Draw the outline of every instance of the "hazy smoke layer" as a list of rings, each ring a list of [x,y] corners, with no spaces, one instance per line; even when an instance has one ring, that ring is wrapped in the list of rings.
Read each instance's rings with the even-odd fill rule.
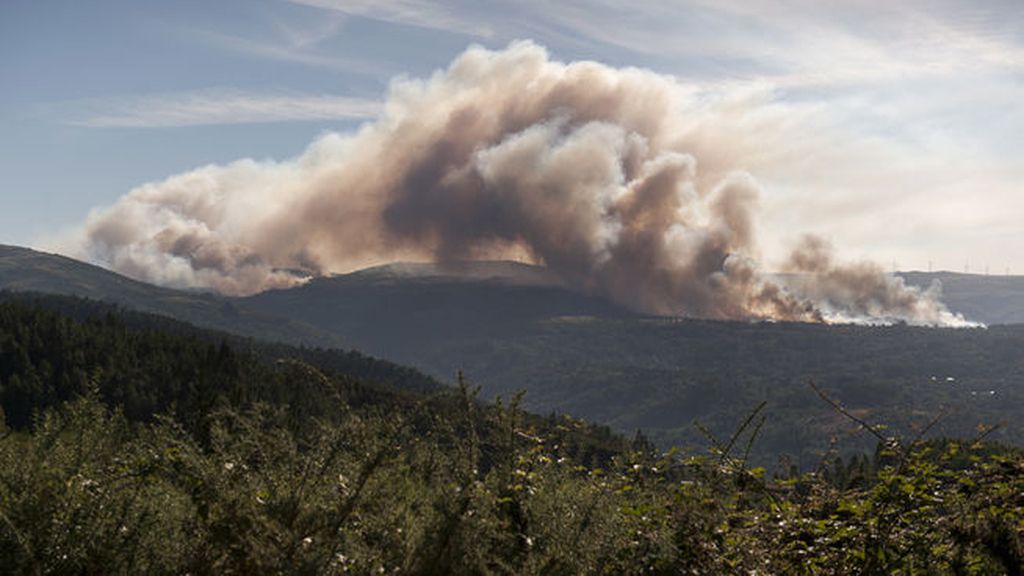
[[[900,320],[931,324],[963,324],[938,301],[935,293],[916,290],[868,265],[836,266],[823,242],[808,238],[790,258],[796,278],[782,284],[757,271],[754,225],[758,188],[751,177],[735,170],[768,153],[754,148],[767,140],[745,138],[749,131],[771,132],[777,120],[748,113],[742,101],[708,101],[671,78],[636,69],[615,69],[589,62],[565,64],[549,60],[544,49],[529,43],[517,43],[497,53],[473,47],[426,81],[394,81],[381,117],[352,135],[324,135],[296,159],[279,164],[243,160],[226,166],[208,166],[132,190],[112,207],[94,212],[66,249],[140,279],[171,285],[211,287],[233,295],[292,285],[309,277],[391,260],[456,260],[518,256],[546,265],[569,284],[647,312],[727,319],[765,318],[822,321]]]

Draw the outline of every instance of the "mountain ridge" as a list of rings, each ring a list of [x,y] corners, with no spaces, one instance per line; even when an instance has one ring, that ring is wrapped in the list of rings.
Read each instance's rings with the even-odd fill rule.
[[[324,279],[365,279],[383,282],[404,280],[419,281],[484,281],[517,285],[557,286],[564,287],[564,282],[548,269],[542,266],[507,260],[470,260],[442,263],[400,261],[363,268],[342,274],[334,274],[312,279],[311,282]]]
[[[511,260],[470,260],[441,263],[401,261],[371,266],[344,273],[320,276],[290,288],[271,290],[240,298],[220,295],[211,290],[174,289],[151,284],[65,256],[24,247],[0,244],[0,289],[50,292],[113,300],[143,311],[171,314],[199,324],[217,328],[228,327],[232,321],[212,309],[214,302],[230,314],[230,306],[247,301],[257,301],[266,295],[312,286],[318,289],[330,286],[424,284],[481,284],[493,286],[558,289],[577,294],[593,304],[602,299],[569,287],[561,278],[542,266]],[[963,314],[967,319],[989,325],[1024,323],[1024,276],[970,274],[950,271],[903,271],[895,273],[909,285],[927,289],[937,280],[942,288],[942,298],[952,311]],[[310,325],[288,324],[274,326],[286,318],[261,318],[258,314],[234,330],[262,337],[285,331],[288,342],[318,345],[346,345],[336,335]],[[603,312],[618,316],[629,312],[623,307],[608,303]],[[189,311],[185,303],[198,307],[202,312]]]
[[[288,319],[269,316],[264,313],[239,308],[233,299],[208,292],[176,290],[145,283],[103,268],[64,256],[16,246],[0,245],[0,290],[49,293],[84,297],[117,304],[142,312],[165,315],[206,328],[224,330],[246,336],[289,343],[329,347],[343,347],[347,344],[335,335]]]
[[[700,443],[692,424],[696,419],[722,434],[756,404],[768,399],[767,410],[783,419],[766,424],[762,434],[766,452],[816,454],[828,448],[817,441],[847,432],[805,385],[811,379],[839,400],[897,431],[911,429],[922,414],[935,414],[946,403],[960,410],[935,429],[963,436],[980,423],[1011,422],[995,434],[1005,440],[1024,440],[1024,428],[1008,417],[1024,408],[1024,368],[1018,351],[1024,346],[1024,325],[990,326],[987,330],[913,327],[731,322],[641,316],[603,300],[550,284],[544,271],[521,263],[474,263],[455,270],[430,264],[400,263],[313,280],[295,288],[270,291],[245,298],[230,298],[147,287],[140,283],[106,282],[113,273],[23,250],[0,252],[0,288],[28,285],[29,275],[39,275],[36,283],[66,291],[88,289],[84,296],[115,300],[126,291],[153,311],[186,320],[199,315],[206,326],[258,337],[260,331],[286,342],[299,328],[372,355],[420,369],[441,381],[451,381],[458,370],[479,386],[485,399],[528,391],[522,406],[532,411],[565,413],[612,425],[624,433],[639,429],[663,446]],[[931,278],[918,276],[909,281],[930,282]],[[527,278],[530,282],[516,284],[508,279]],[[75,280],[81,271],[94,276]]]

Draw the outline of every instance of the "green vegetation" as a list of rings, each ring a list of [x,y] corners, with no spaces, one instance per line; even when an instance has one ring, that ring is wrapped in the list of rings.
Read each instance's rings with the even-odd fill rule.
[[[263,573],[566,574],[696,573],[813,574],[1018,574],[1024,551],[1024,461],[1019,454],[984,455],[978,446],[956,443],[920,447],[903,458],[886,451],[869,466],[854,467],[861,481],[842,489],[822,474],[774,480],[728,456],[668,460],[641,451],[618,457],[602,468],[586,467],[561,449],[560,441],[522,425],[513,406],[490,414],[498,442],[487,447],[473,424],[472,402],[426,434],[416,432],[418,415],[365,415],[348,410],[334,423],[316,421],[295,432],[283,410],[261,405],[242,411],[226,409],[210,415],[207,440],[201,440],[170,419],[135,426],[90,395],[42,414],[31,434],[5,432],[0,443],[0,560],[11,573]],[[967,466],[951,464],[959,456]]]
[[[426,265],[389,266],[337,277],[317,279],[299,287],[239,299],[154,287],[69,259],[18,248],[0,247],[0,287],[79,294],[249,337],[326,347],[347,346],[414,367],[447,381],[460,369],[481,387],[481,397],[489,400],[525,389],[524,408],[541,414],[562,413],[605,424],[627,435],[639,429],[658,446],[702,446],[695,422],[725,435],[751,406],[765,400],[770,414],[751,457],[756,463],[774,467],[780,454],[807,470],[835,444],[841,452],[872,450],[872,440],[820,402],[806,385],[812,380],[861,415],[891,425],[894,431],[909,436],[938,412],[946,415],[934,432],[955,437],[971,436],[979,424],[1003,424],[991,438],[1024,445],[1024,355],[1024,325],[1007,325],[975,330],[725,322],[641,318],[601,300],[559,288],[542,269],[514,263],[471,263],[449,271]],[[926,284],[938,276],[955,308],[983,311],[1008,322],[1020,311],[1023,278],[907,273],[908,282]],[[333,351],[316,356],[309,349],[301,353],[302,360],[363,379],[424,390],[402,375],[355,372]],[[219,335],[234,345],[256,346],[261,357],[293,356],[298,353]]]
[[[805,464],[818,460],[835,437],[844,451],[870,450],[872,441],[856,433],[856,426],[827,408],[808,390],[807,381],[817,381],[828,393],[873,420],[887,422],[905,436],[940,412],[947,414],[936,429],[945,436],[971,436],[978,424],[1004,423],[994,438],[1006,442],[1024,444],[1024,355],[1024,325],[996,326],[985,329],[940,329],[903,326],[827,326],[785,323],[753,323],[655,319],[572,317],[504,322],[491,316],[486,327],[420,322],[413,315],[405,322],[379,314],[377,332],[391,327],[392,335],[375,339],[370,329],[361,340],[354,329],[345,335],[372,353],[412,365],[432,374],[448,374],[459,368],[482,385],[484,399],[506,396],[525,388],[524,408],[540,412],[555,411],[607,424],[628,434],[639,427],[657,446],[701,446],[703,441],[693,424],[698,421],[725,435],[750,407],[767,400],[769,417],[754,455],[760,463],[772,464],[780,453]],[[329,304],[319,313],[325,325],[334,321]]]
[[[772,417],[766,424],[754,456],[757,461],[771,466],[781,453],[805,467],[817,462],[836,437],[841,450],[871,450],[873,441],[821,403],[806,385],[812,380],[851,407],[907,436],[937,413],[946,413],[936,432],[952,436],[971,436],[979,424],[1004,423],[994,438],[1024,444],[1024,355],[1024,325],[1004,325],[981,329],[943,329],[903,326],[830,326],[795,323],[748,323],[638,317],[563,289],[523,281],[467,280],[452,276],[410,276],[362,273],[316,280],[294,289],[269,292],[241,300],[239,304],[331,331],[360,349],[444,377],[460,369],[482,386],[482,397],[491,399],[525,389],[524,408],[543,413],[553,411],[607,424],[624,434],[640,429],[660,447],[702,445],[695,421],[725,435],[750,407],[766,399]],[[1021,279],[997,279],[1016,286]]]
[[[857,432],[857,427],[833,412],[807,388],[812,380],[861,415],[892,426],[895,432],[908,436],[938,413],[947,414],[935,431],[948,436],[971,436],[979,424],[1003,424],[993,438],[1016,444],[1024,443],[1024,366],[1024,325],[952,330],[898,326],[882,327],[644,319],[562,318],[532,323],[513,332],[424,338],[406,348],[406,354],[389,356],[433,373],[444,373],[456,365],[481,383],[486,398],[526,389],[525,409],[564,412],[626,432],[641,429],[659,446],[700,446],[704,440],[693,425],[700,422],[720,434],[727,434],[751,406],[766,400],[771,417],[754,452],[756,461],[770,466],[781,453],[806,467],[816,462],[836,438],[842,451],[871,450],[873,440]]]
[[[54,406],[94,389],[107,404],[120,407],[131,421],[147,421],[159,414],[169,414],[186,423],[219,407],[262,402],[291,406],[296,418],[322,415],[326,401],[340,393],[350,403],[389,403],[406,401],[404,392],[441,389],[442,384],[416,371],[351,352],[290,348],[282,345],[264,344],[197,329],[168,319],[136,313],[123,313],[108,305],[69,297],[0,294],[0,401],[9,425],[19,429],[30,425],[34,411]],[[335,373],[327,390],[308,374],[322,369]]]
[[[481,404],[465,384],[424,394],[354,377],[312,362],[299,349],[261,348],[248,341],[213,341],[178,324],[156,328],[147,317],[91,312],[92,303],[63,300],[58,305],[77,311],[76,319],[23,302],[0,303],[0,396],[6,417],[0,425],[0,565],[5,573],[271,574],[275,573],[550,574],[1020,574],[1024,552],[1024,454],[981,441],[897,441],[874,425],[865,434],[882,441],[875,453],[842,459],[831,453],[809,473],[751,467],[748,459],[766,420],[765,405],[733,423],[730,435],[706,431],[710,449],[701,454],[659,453],[640,436],[630,443],[570,417],[541,418],[521,412],[518,401]],[[839,407],[838,418],[860,418],[850,408]]]

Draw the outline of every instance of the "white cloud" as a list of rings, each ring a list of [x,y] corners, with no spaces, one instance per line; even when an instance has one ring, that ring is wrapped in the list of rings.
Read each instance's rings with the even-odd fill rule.
[[[161,128],[186,126],[311,121],[365,119],[372,118],[380,112],[381,106],[379,101],[331,95],[257,94],[229,91],[202,91],[139,96],[135,97],[72,102],[61,106],[82,111],[79,115],[67,121],[72,125],[97,128]]]
[[[681,61],[680,69],[663,71],[687,74],[695,59],[718,60],[724,78],[767,79],[785,86],[833,84],[956,73],[964,71],[1024,69],[1024,9],[977,2],[967,6],[922,0],[883,5],[872,1],[841,4],[802,0],[767,0],[761,3],[737,0],[637,0],[628,4],[607,0],[563,0],[558,2],[514,0],[498,4],[431,0],[287,0],[291,3],[403,25],[409,25],[490,39],[499,44],[525,36],[546,43],[629,51],[638,57]]]
[[[237,53],[264,59],[286,62],[327,69],[342,73],[354,73],[368,75],[385,75],[386,72],[360,59],[318,52],[302,44],[294,44],[290,41],[283,43],[264,39],[258,40],[208,30],[192,29],[184,32],[190,37],[213,46]]]
[[[292,24],[282,19],[272,19],[271,24],[291,47],[298,49],[312,48],[337,35],[347,20],[347,16],[341,13],[320,15],[315,23],[305,26]]]
[[[1018,14],[997,23],[985,3],[949,7],[930,2],[908,2],[886,5],[870,2],[841,4],[804,1],[743,2],[723,0],[694,0],[686,2],[639,0],[627,5],[604,1],[584,2],[570,1],[554,3],[519,2],[532,19],[548,22],[586,38],[645,56],[668,58],[688,57],[722,59],[730,63],[723,68],[728,76],[775,78],[788,84],[803,82],[824,83],[900,78],[980,70],[1021,70],[1024,66],[1024,48],[1021,44],[1024,9],[1009,7]],[[747,71],[735,65],[739,62],[747,62]]]
[[[451,9],[448,4],[427,0],[289,0],[293,3],[340,12],[353,15],[400,24],[460,33],[477,37],[487,37],[493,35],[493,30],[478,18],[464,16]]]

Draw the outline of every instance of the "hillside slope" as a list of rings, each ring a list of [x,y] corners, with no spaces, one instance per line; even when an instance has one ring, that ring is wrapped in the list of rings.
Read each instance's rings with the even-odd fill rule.
[[[443,268],[430,264],[394,264],[372,268],[344,275],[315,279],[304,285],[290,289],[270,291],[239,300],[240,306],[278,316],[285,316],[333,333],[365,351],[387,357],[403,358],[414,357],[421,345],[432,341],[517,334],[538,321],[563,317],[629,318],[638,316],[603,299],[578,293],[564,287],[543,268],[512,262],[474,262]]]
[[[353,412],[411,419],[426,432],[472,403],[479,417],[500,408],[463,396],[463,392],[412,369],[352,352],[299,348],[232,337],[153,315],[122,311],[103,303],[66,296],[0,293],[0,434],[7,426],[24,431],[38,422],[38,413],[83,396],[94,396],[133,421],[149,421],[169,415],[193,431],[204,435],[205,426],[224,409],[250,410],[263,408],[285,411],[293,428],[313,431],[324,421],[336,421],[352,417]],[[627,443],[604,427],[577,422],[561,436],[586,458],[607,459],[623,450]],[[556,432],[560,422],[519,411],[518,418],[535,429]],[[482,436],[491,432],[478,428]]]
[[[483,263],[458,272],[424,265],[396,265],[313,281],[299,288],[264,293],[244,300],[244,305],[270,313],[289,316],[339,334],[360,348],[449,379],[458,369],[483,386],[485,397],[508,396],[525,389],[525,405],[538,412],[559,411],[610,424],[622,432],[640,429],[663,445],[700,445],[705,441],[693,423],[703,422],[722,435],[763,399],[768,402],[759,455],[787,453],[810,460],[825,451],[834,436],[839,449],[867,449],[872,440],[856,433],[808,387],[812,380],[866,417],[906,434],[950,407],[938,431],[961,436],[973,434],[979,424],[1006,423],[996,437],[1024,442],[1024,431],[1015,417],[1024,407],[1024,326],[998,326],[974,330],[697,321],[651,318],[632,314],[604,301],[569,292],[534,268],[512,263]]]
[[[222,330],[257,338],[291,343],[324,346],[341,346],[345,343],[332,334],[284,317],[277,317],[240,307],[231,299],[210,293],[175,290],[140,282],[95,266],[62,256],[19,247],[0,245],[0,290],[39,292],[79,296],[118,304],[135,310],[168,316],[203,327]]]
[[[787,462],[769,469],[750,467],[740,442],[684,460],[657,453],[641,437],[631,442],[572,418],[535,418],[511,405],[476,403],[464,386],[429,395],[410,393],[319,370],[299,360],[270,362],[248,351],[178,333],[188,328],[141,329],[111,313],[83,321],[22,302],[1,302],[0,309],[0,560],[4,574],[291,574],[454,574],[813,573],[817,574],[958,573],[967,565],[977,574],[1016,574],[1024,556],[1024,461],[1019,451],[981,442],[929,441],[847,459],[829,458],[802,476]],[[95,302],[63,302],[79,314]]]
[[[560,319],[538,322],[516,334],[423,341],[400,360],[437,375],[458,367],[483,385],[487,396],[506,395],[526,389],[525,406],[537,411],[555,410],[606,423],[624,431],[640,429],[661,445],[703,445],[704,439],[693,423],[709,424],[716,433],[727,436],[748,411],[764,400],[768,417],[757,446],[758,454],[787,454],[812,460],[826,450],[834,437],[839,450],[870,448],[871,439],[859,433],[818,398],[808,384],[814,382],[870,422],[890,425],[893,431],[908,435],[938,414],[946,414],[935,431],[960,437],[976,434],[978,425],[1001,425],[996,438],[1024,444],[1024,428],[1019,417],[1024,408],[1024,325],[959,330],[905,327],[828,326],[803,324],[739,323],[653,319]]]
[[[961,313],[968,319],[989,324],[1001,324],[1024,323],[1024,276],[986,275],[956,273],[951,272],[901,272],[900,274],[909,284],[927,288],[935,279],[941,283],[943,299],[951,310]]]
[[[6,249],[0,263],[0,287],[30,288],[83,294],[237,333],[294,342],[333,342],[416,367],[446,382],[463,369],[487,399],[526,390],[525,406],[540,413],[559,411],[605,423],[628,433],[640,428],[664,446],[704,442],[693,423],[703,422],[722,435],[763,399],[768,401],[759,455],[786,453],[807,459],[826,450],[833,436],[839,448],[867,448],[870,441],[856,434],[810,390],[811,379],[865,417],[906,432],[949,408],[938,431],[962,436],[974,433],[978,424],[1006,423],[994,437],[1015,442],[1024,442],[1024,429],[1015,416],[1024,410],[1024,326],[997,326],[976,330],[695,321],[641,317],[605,301],[565,289],[543,269],[512,262],[485,262],[445,268],[421,264],[394,264],[312,281],[299,287],[237,299],[151,287],[81,263],[21,249]],[[979,277],[947,280],[946,294],[993,303]],[[1013,308],[1012,285],[1004,290],[1006,309]]]

